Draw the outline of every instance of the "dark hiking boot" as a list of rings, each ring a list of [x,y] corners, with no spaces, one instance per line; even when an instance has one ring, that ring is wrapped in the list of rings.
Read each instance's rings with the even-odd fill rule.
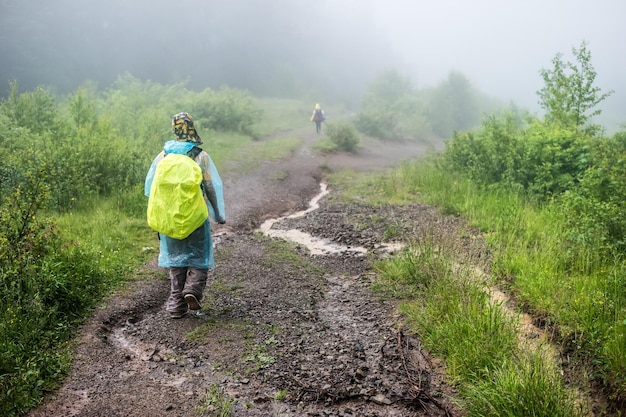
[[[175,312],[177,311],[171,311],[170,313],[169,311],[170,318],[177,319],[179,319],[185,316],[187,312],[185,311]]]
[[[190,310],[199,310],[202,308],[201,307],[196,297],[192,294],[185,294],[184,298],[188,305]]]

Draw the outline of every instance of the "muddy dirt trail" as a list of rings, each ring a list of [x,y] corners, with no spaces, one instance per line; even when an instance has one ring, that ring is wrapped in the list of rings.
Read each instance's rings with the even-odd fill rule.
[[[312,128],[288,133],[303,138],[305,144],[289,158],[266,163],[243,177],[232,167],[222,167],[228,219],[226,226],[214,225],[217,268],[210,273],[201,315],[190,315],[178,320],[171,319],[163,308],[170,287],[165,271],[156,266],[156,259],[145,266],[142,277],[102,305],[82,328],[75,350],[74,365],[64,385],[28,416],[211,416],[230,406],[232,416],[462,416],[450,399],[455,391],[443,382],[441,366],[421,350],[419,340],[401,328],[394,304],[380,300],[368,288],[375,276],[371,268],[373,261],[389,254],[382,244],[385,227],[389,222],[400,225],[405,236],[431,235],[434,229],[457,237],[464,253],[479,253],[481,249],[457,220],[440,216],[435,209],[417,204],[406,207],[373,208],[369,206],[330,204],[327,197],[320,198],[320,208],[302,215],[279,219],[271,225],[274,230],[295,230],[341,246],[344,250],[313,255],[307,248],[257,232],[262,222],[306,209],[311,199],[319,193],[324,169],[382,170],[395,165],[401,160],[425,154],[433,146],[413,143],[373,144],[353,155],[318,156],[309,149],[318,137]]]

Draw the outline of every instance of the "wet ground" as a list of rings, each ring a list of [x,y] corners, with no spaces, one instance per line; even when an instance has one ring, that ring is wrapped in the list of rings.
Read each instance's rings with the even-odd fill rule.
[[[163,308],[169,289],[166,273],[151,262],[141,274],[152,278],[138,280],[101,306],[83,328],[77,343],[74,366],[64,385],[29,416],[210,416],[230,406],[232,416],[462,416],[452,400],[456,391],[444,382],[442,366],[421,349],[419,339],[402,327],[393,303],[379,299],[368,286],[375,278],[372,263],[389,255],[402,241],[386,242],[384,238],[387,221],[403,226],[400,236],[418,239],[442,233],[457,241],[461,252],[477,258],[484,254],[478,238],[457,219],[443,216],[433,208],[417,204],[404,207],[372,207],[328,202],[335,190],[323,188],[323,169],[383,170],[404,159],[424,155],[432,146],[412,143],[374,144],[354,155],[340,154],[327,157],[312,154],[309,146],[318,136],[308,130],[296,133],[305,139],[305,146],[289,158],[265,164],[243,177],[229,167],[222,171],[228,214],[228,224],[215,227],[217,269],[211,272],[201,315],[191,315],[179,320],[170,319]],[[305,240],[294,243],[287,239],[295,235]]]

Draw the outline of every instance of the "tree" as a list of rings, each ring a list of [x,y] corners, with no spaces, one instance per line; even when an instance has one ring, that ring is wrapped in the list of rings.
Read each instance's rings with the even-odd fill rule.
[[[461,73],[452,70],[445,80],[440,83],[432,92],[430,103],[430,110],[429,114],[434,132],[443,137],[449,137],[454,131],[467,130],[472,128],[479,124],[480,120],[480,115],[479,104],[477,98],[477,92],[466,77]]]
[[[558,54],[552,59],[553,68],[549,70],[543,69],[540,72],[545,84],[543,88],[537,92],[540,98],[539,104],[547,111],[546,120],[551,123],[557,123],[567,127],[581,128],[593,117],[602,113],[599,109],[593,110],[599,103],[611,95],[613,91],[602,93],[600,88],[593,85],[596,77],[596,73],[591,63],[591,52],[587,49],[587,45],[584,41],[579,48],[572,47],[572,53],[576,59],[576,63],[564,62],[562,54]]]

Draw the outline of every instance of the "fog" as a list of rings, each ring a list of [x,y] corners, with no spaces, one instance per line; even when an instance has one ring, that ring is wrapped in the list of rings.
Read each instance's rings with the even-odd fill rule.
[[[592,63],[598,74],[595,85],[615,92],[603,105],[616,118],[626,119],[622,110],[626,105],[626,57],[624,53],[626,4],[623,0],[510,0],[505,2],[493,0],[231,0],[227,1],[207,0],[0,0],[0,95],[7,95],[9,80],[16,79],[22,91],[45,85],[60,93],[71,91],[87,80],[95,80],[100,88],[108,88],[121,73],[128,72],[139,79],[165,83],[186,82],[189,88],[200,89],[225,85],[249,89],[258,95],[315,97],[323,101],[344,101],[356,106],[366,85],[384,69],[394,68],[411,78],[418,89],[436,86],[453,70],[464,74],[476,88],[505,102],[513,101],[532,110],[537,110],[537,92],[543,84],[539,70],[551,67],[551,61],[558,52],[572,62],[571,49],[585,42],[592,55]]]
[[[565,60],[575,62],[570,50],[585,41],[592,54],[592,63],[597,72],[596,84],[605,91],[616,90],[611,101],[626,104],[626,56],[624,45],[626,41],[626,27],[623,22],[626,15],[626,2],[622,0],[516,0],[501,1],[491,0],[448,0],[428,1],[390,0],[385,2],[372,1],[380,27],[389,36],[393,49],[413,71],[419,83],[428,85],[438,82],[447,71],[457,70],[466,75],[479,89],[498,97],[515,100],[524,105],[532,107],[537,104],[536,92],[544,85],[539,73],[542,68],[551,69],[551,61],[557,53],[562,53]]]

